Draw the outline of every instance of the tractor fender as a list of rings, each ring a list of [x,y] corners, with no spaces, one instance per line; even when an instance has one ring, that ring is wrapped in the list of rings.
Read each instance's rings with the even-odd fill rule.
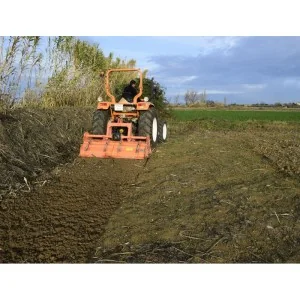
[[[154,107],[154,104],[150,102],[138,102],[137,105],[137,110],[148,110],[151,108],[149,107]]]
[[[97,109],[100,110],[106,110],[110,108],[110,104],[112,103],[109,102],[99,102],[97,106]]]

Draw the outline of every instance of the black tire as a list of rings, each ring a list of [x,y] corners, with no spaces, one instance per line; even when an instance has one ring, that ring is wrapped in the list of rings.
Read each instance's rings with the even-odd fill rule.
[[[109,121],[109,110],[96,110],[93,115],[92,126],[92,134],[104,135],[106,134],[108,119]]]
[[[154,108],[150,108],[148,111],[142,112],[139,118],[138,125],[138,135],[141,136],[150,136],[151,148],[155,147],[158,141],[158,120],[156,111]],[[155,130],[155,125],[156,127],[156,133]]]
[[[158,126],[158,141],[159,143],[166,142],[167,138],[167,125],[166,121],[160,120],[159,119]]]

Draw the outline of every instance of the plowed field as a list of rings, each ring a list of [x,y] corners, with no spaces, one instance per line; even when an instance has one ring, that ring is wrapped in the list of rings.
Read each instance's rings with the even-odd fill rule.
[[[213,122],[171,122],[169,141],[158,146],[148,161],[84,159],[77,158],[67,165],[58,166],[47,180],[35,178],[35,186],[29,181],[23,184],[16,197],[6,197],[0,203],[0,262],[81,263],[92,262],[169,263],[188,262],[192,263],[267,262],[300,262],[300,133],[298,124],[276,123],[251,123],[241,126],[218,126]]]

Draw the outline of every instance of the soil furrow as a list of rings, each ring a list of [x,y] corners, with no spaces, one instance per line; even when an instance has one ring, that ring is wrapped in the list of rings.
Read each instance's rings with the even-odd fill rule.
[[[37,189],[31,193],[24,193],[19,199],[7,200],[0,211],[0,262],[13,263],[27,262],[34,263],[42,263],[55,262],[59,263],[84,262],[90,261],[97,242],[104,231],[104,227],[111,215],[119,205],[122,199],[121,194],[121,187],[133,181],[140,168],[132,168],[132,162],[123,160],[115,162],[111,160],[83,159],[77,159],[74,164],[62,169],[58,178],[47,185]]]

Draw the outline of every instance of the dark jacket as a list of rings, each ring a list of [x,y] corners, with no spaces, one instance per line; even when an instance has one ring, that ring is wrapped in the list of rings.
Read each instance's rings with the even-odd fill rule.
[[[123,92],[122,97],[126,99],[127,101],[132,102],[134,97],[137,95],[137,91],[136,88],[131,85],[129,85],[125,87]]]

